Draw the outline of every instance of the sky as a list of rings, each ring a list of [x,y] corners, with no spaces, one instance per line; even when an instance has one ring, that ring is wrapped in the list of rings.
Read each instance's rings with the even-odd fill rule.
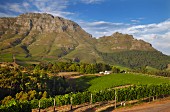
[[[133,35],[137,39],[141,39],[152,44],[153,47],[165,54],[170,55],[170,0],[0,0],[0,17],[15,17],[23,13],[31,12],[46,13],[52,14],[52,15],[66,18],[76,22],[87,32],[93,35],[93,37],[98,38],[104,36],[112,35],[115,32],[119,32],[125,34],[129,34]]]

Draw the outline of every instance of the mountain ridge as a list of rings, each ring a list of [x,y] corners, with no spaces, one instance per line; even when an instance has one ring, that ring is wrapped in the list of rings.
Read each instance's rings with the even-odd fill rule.
[[[91,34],[89,34],[84,30],[76,23],[70,20],[65,19],[60,17],[54,17],[53,15],[45,13],[26,13],[13,18],[0,18],[0,50],[1,52],[0,57],[0,61],[5,61],[4,57],[4,55],[11,54],[15,55],[18,62],[21,61],[35,60],[40,61],[72,61],[90,63],[104,63],[107,61],[103,58],[103,54],[113,54],[117,52],[136,51],[142,51],[151,52],[149,51],[160,52],[152,47],[152,45],[142,40],[137,40],[131,35],[119,33],[118,32],[114,33],[110,36],[105,36],[98,38],[100,39],[93,38]],[[109,63],[112,64],[114,63]]]

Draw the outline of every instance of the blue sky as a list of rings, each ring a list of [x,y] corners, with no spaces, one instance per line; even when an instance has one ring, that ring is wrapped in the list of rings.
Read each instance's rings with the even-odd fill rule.
[[[23,13],[30,12],[49,13],[55,16],[60,16],[72,20],[76,22],[84,29],[95,37],[97,38],[106,35],[110,35],[118,31],[118,32],[132,34],[137,39],[142,39],[152,44],[154,48],[155,48],[164,53],[170,55],[170,0],[0,0],[0,16],[2,17],[6,16],[6,17],[10,16],[14,17],[19,15]]]

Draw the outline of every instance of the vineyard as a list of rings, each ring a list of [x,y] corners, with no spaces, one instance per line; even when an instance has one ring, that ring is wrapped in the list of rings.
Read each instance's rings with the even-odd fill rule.
[[[73,93],[62,95],[58,95],[53,98],[46,98],[38,100],[36,99],[30,101],[20,102],[13,100],[6,105],[1,105],[0,110],[2,112],[20,112],[22,111],[27,112],[25,111],[29,112],[32,110],[30,109],[39,108],[46,108],[54,105],[54,103],[58,106],[66,105],[70,104],[75,105],[77,105],[89,102],[94,103],[98,102],[105,101],[115,100],[116,97],[116,102],[124,101],[128,101],[137,99],[139,100],[144,98],[153,96],[157,97],[163,95],[161,96],[169,95],[170,93],[170,84],[161,84],[159,85],[136,85],[125,88],[115,89],[108,89],[101,91],[92,91],[94,92],[87,91],[83,92]],[[55,98],[55,103],[54,101]]]
[[[141,74],[126,73],[124,74],[113,74],[100,77],[94,79],[89,82],[90,86],[91,85],[88,89],[90,91],[107,89],[108,88],[113,88],[118,86],[131,85],[135,84],[136,85],[141,85],[139,84],[145,85],[156,84],[169,83],[170,85],[170,81],[169,78],[159,77],[152,76]]]

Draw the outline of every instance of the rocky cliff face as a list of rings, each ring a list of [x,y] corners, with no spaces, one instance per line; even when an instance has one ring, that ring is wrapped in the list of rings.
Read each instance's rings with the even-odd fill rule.
[[[43,13],[44,14],[36,13],[27,13],[14,18],[0,18],[0,46],[1,54],[14,54],[20,58],[40,60],[64,60],[68,61],[69,60],[76,59],[85,62],[102,62],[104,61],[100,54],[101,53],[109,53],[121,51],[135,50],[150,51],[156,51],[150,44],[143,41],[134,39],[132,35],[123,34],[119,33],[114,33],[113,35],[109,36],[102,37],[98,39],[92,38],[92,36],[86,32],[76,23],[70,20],[65,19],[60,17],[55,17],[49,14]]]
[[[60,32],[68,31],[68,30],[73,32],[79,29],[80,29],[79,25],[72,21],[64,19],[64,18],[59,17],[55,17],[49,14],[43,13],[45,14],[33,13],[29,13],[27,14],[23,14],[15,18],[1,18],[0,21],[1,25],[0,27],[1,31],[4,31],[3,33],[21,34],[27,34],[31,32],[32,31],[36,31],[40,33],[55,32],[59,33]],[[9,31],[9,29],[13,32],[5,32],[8,31]]]

